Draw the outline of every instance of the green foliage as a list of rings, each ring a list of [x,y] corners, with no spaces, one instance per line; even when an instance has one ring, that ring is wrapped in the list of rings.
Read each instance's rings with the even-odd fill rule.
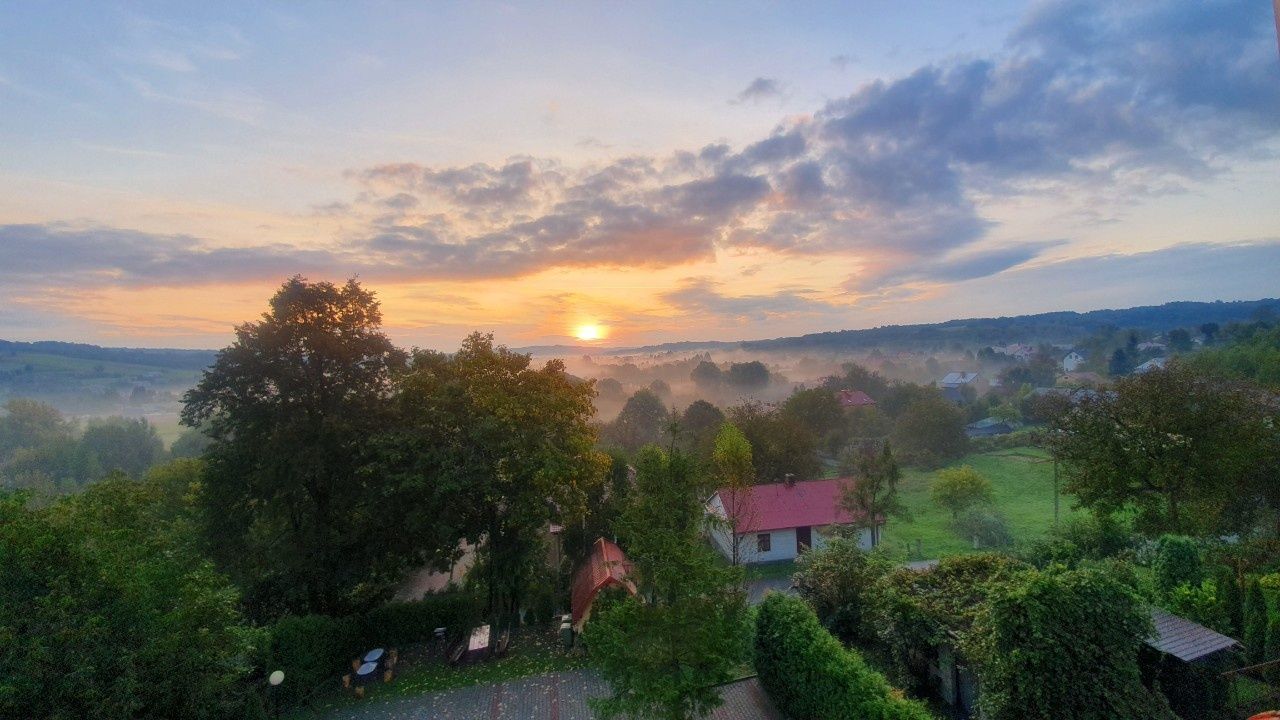
[[[1012,543],[1013,539],[1005,516],[993,507],[970,507],[959,514],[953,521],[953,530],[962,538],[975,542],[977,547],[993,548],[1006,546]]]
[[[755,665],[762,684],[776,706],[787,717],[815,720],[842,720],[846,718],[877,718],[883,720],[925,720],[931,716],[920,703],[905,699],[895,690],[854,651],[846,649],[822,627],[812,610],[801,600],[781,594],[770,594],[758,609],[755,644]]]
[[[766,366],[757,360],[739,363],[732,363],[724,376],[725,381],[734,387],[745,390],[760,390],[769,384],[770,374]]]
[[[670,718],[675,719],[703,717],[722,702],[714,686],[729,680],[749,656],[747,612],[739,568],[724,567],[702,539],[702,503],[708,487],[691,460],[677,451],[670,456],[653,445],[642,450],[636,462],[636,481],[618,527],[632,566],[631,576],[640,597],[627,597],[595,609],[585,631],[585,642],[602,675],[613,689],[609,697],[591,702],[602,717]]]
[[[320,691],[337,687],[339,678],[350,669],[350,660],[362,651],[357,624],[348,618],[334,618],[321,615],[283,616],[271,626],[263,666],[265,673],[281,669],[285,675],[284,682],[278,687],[276,700],[283,706],[296,705],[314,696]]]
[[[1193,366],[1208,371],[1218,372],[1234,378],[1250,380],[1272,389],[1280,389],[1280,326],[1259,331],[1228,346],[1208,349],[1190,357],[1189,361]]]
[[[681,415],[680,420],[681,439],[684,441],[683,446],[692,456],[701,461],[709,461],[718,432],[725,419],[724,413],[716,406],[704,400],[699,399],[690,404]]]
[[[855,539],[838,537],[828,542],[825,547],[805,553],[797,561],[793,582],[799,593],[814,609],[826,628],[843,641],[871,641],[875,639],[875,625],[872,619],[872,595],[874,585],[893,568],[893,563],[885,556],[877,552],[867,552],[861,549]]]
[[[1202,373],[1175,360],[1165,369],[1125,378],[1115,384],[1114,391],[1086,398],[1055,421],[1050,444],[1066,475],[1066,491],[1076,496],[1081,505],[1106,513],[1126,509],[1136,510],[1138,529],[1149,532],[1206,532],[1247,526],[1256,515],[1259,495],[1280,504],[1273,485],[1261,481],[1260,468],[1274,467],[1280,452],[1280,435],[1274,431],[1274,412],[1255,388]]]
[[[1183,585],[1198,586],[1204,577],[1204,572],[1198,547],[1195,540],[1189,537],[1166,534],[1160,537],[1156,546],[1156,552],[1152,567],[1156,588],[1162,597],[1166,597],[1176,588]]]
[[[724,379],[723,373],[717,365],[707,360],[703,360],[698,363],[691,372],[691,379],[700,389],[707,390],[713,390],[717,389]]]
[[[838,447],[846,440],[848,427],[845,421],[844,412],[835,394],[824,388],[796,390],[783,404],[781,409],[782,413],[794,418],[806,427],[813,436],[820,439],[823,446],[829,448]]]
[[[727,511],[732,514],[723,518],[715,518],[711,521],[723,525],[730,544],[730,563],[737,566],[742,560],[742,536],[734,529],[741,525],[749,524],[751,519],[740,516],[750,505],[745,500],[754,479],[754,471],[751,446],[740,430],[731,423],[724,423],[716,438],[712,458],[713,479]]]
[[[420,551],[395,547],[395,540],[408,539],[401,521],[403,514],[425,512],[394,501],[392,489],[380,483],[355,481],[373,456],[372,440],[388,425],[391,407],[387,397],[393,371],[403,367],[404,357],[380,331],[381,313],[374,295],[352,280],[340,287],[293,277],[278,290],[261,320],[237,326],[235,343],[221,351],[198,385],[186,394],[183,424],[204,429],[213,441],[205,455],[208,463],[204,499],[210,545],[217,560],[246,591],[248,605],[256,616],[271,616],[282,611],[339,613],[368,605],[386,589],[388,580]]]
[[[901,477],[901,472],[888,443],[883,443],[877,451],[874,445],[869,444],[858,448],[853,448],[842,458],[840,470],[841,474],[851,478],[852,482],[846,487],[840,499],[841,506],[853,516],[852,527],[871,529],[873,546],[878,545],[882,526],[890,515],[910,522],[911,514],[899,500],[897,487]]]
[[[984,715],[992,720],[1020,720],[1027,717],[1057,717],[1094,720],[1155,718],[1174,719],[1162,697],[1142,686],[1138,663],[1139,648],[1152,627],[1144,603],[1126,586],[1098,570],[1052,570],[1024,572],[993,588],[979,613],[966,651],[977,663],[982,689],[980,700]]]
[[[1234,638],[1239,638],[1243,632],[1244,624],[1244,615],[1243,611],[1244,597],[1239,580],[1231,567],[1222,566],[1217,579],[1218,594],[1221,606],[1219,611],[1224,619],[1225,627],[1224,634]]]
[[[259,637],[240,617],[238,592],[195,551],[194,514],[189,495],[174,492],[173,477],[188,474],[176,469],[169,477],[139,481],[112,477],[40,511],[23,507],[21,498],[0,498],[0,614],[0,716],[64,718],[218,718],[245,715],[256,701],[244,686]]]
[[[965,417],[962,411],[935,391],[930,391],[908,404],[895,421],[890,437],[893,445],[905,463],[925,468],[936,467],[965,453],[967,446],[967,438],[964,431]]]
[[[1266,650],[1266,642],[1269,611],[1266,599],[1258,582],[1254,580],[1247,585],[1243,610],[1243,618],[1244,622],[1242,642],[1245,648],[1246,655],[1250,663],[1258,663],[1263,661]]]
[[[934,652],[939,644],[955,642],[956,637],[967,638],[977,612],[994,589],[1029,566],[1003,554],[980,553],[945,557],[935,567],[922,571],[901,568],[884,577],[878,584],[874,594],[876,619],[882,639],[887,646],[903,679],[924,683],[928,670],[920,661]]]
[[[994,498],[990,481],[978,473],[969,464],[958,467],[950,468],[939,471],[930,489],[930,493],[934,502],[950,511],[954,519],[963,511],[974,505],[993,503]]]
[[[379,442],[379,457],[370,470],[372,477],[382,477],[384,505],[404,506],[405,516],[388,525],[384,517],[377,518],[384,527],[394,528],[392,538],[379,538],[380,542],[404,541],[403,550],[436,550],[432,559],[444,566],[460,536],[479,548],[478,563],[468,577],[485,585],[486,605],[493,620],[500,623],[516,618],[529,591],[546,583],[545,530],[552,521],[567,526],[586,517],[588,499],[601,491],[610,458],[595,449],[595,434],[589,423],[592,412],[592,387],[568,377],[560,360],[533,367],[530,357],[493,344],[492,337],[478,334],[468,337],[454,354],[419,351],[407,372],[398,378],[394,429]]]
[[[1164,607],[1171,612],[1226,634],[1230,632],[1229,619],[1220,596],[1218,585],[1214,580],[1204,580],[1199,585],[1182,584],[1174,588],[1165,596]]]
[[[436,627],[447,627],[451,638],[458,638],[480,618],[482,609],[474,596],[462,591],[428,595],[418,601],[393,603],[375,608],[364,614],[339,617],[312,615],[282,617],[270,626],[261,662],[264,673],[283,670],[286,679],[278,689],[278,700],[282,706],[297,705],[326,691],[337,688],[341,676],[352,671],[351,661],[371,648],[403,646],[432,641]]]
[[[804,424],[794,418],[775,409],[766,408],[758,403],[748,403],[729,409],[729,420],[743,432],[751,446],[756,481],[762,483],[783,482],[789,474],[797,481],[817,478],[820,468],[817,455],[817,439]]]
[[[164,454],[164,446],[155,429],[145,418],[129,418],[114,417],[89,421],[80,441],[85,450],[96,458],[101,469],[107,473],[119,471],[137,478],[161,460]]]
[[[1280,660],[1280,611],[1272,613],[1268,621],[1263,657],[1263,661],[1273,661]]]
[[[650,389],[640,389],[628,399],[617,418],[607,427],[604,434],[606,440],[632,453],[647,444],[660,442],[669,419],[668,410],[660,398]]]

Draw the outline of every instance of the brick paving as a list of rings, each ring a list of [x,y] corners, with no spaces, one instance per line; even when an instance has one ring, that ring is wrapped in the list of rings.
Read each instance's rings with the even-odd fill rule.
[[[593,716],[587,704],[588,698],[605,696],[608,686],[592,670],[572,670],[527,677],[496,684],[459,688],[435,694],[348,706],[330,714],[327,720],[592,720]],[[782,716],[775,711],[754,677],[723,686],[722,693],[725,703],[712,714],[712,720],[782,720]]]

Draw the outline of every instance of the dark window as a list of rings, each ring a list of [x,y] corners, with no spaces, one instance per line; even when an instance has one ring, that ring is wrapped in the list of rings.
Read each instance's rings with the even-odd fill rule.
[[[757,535],[757,548],[758,552],[769,552],[771,549],[771,533],[761,533]]]

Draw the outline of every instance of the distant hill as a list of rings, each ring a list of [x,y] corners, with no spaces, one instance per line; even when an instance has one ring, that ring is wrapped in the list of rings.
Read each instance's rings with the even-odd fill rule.
[[[1165,331],[1180,327],[1193,328],[1206,323],[1247,322],[1266,312],[1280,314],[1280,299],[1270,298],[1250,301],[1212,302],[1172,302],[1161,305],[1084,312],[1064,311],[1005,317],[960,319],[931,324],[891,325],[867,329],[835,331],[772,339],[734,342],[691,341],[622,348],[610,348],[564,345],[528,347],[518,350],[539,355],[619,355],[710,350],[782,351],[797,350],[862,351],[878,347],[904,349],[944,346],[955,342],[966,346],[1001,345],[1018,342],[1035,343],[1043,342],[1069,344],[1109,326],[1125,329]]]
[[[688,341],[618,348],[576,345],[545,345],[514,348],[518,351],[541,356],[608,355],[652,354],[719,350],[772,351],[804,350],[855,351],[883,348],[905,349],[944,346],[955,342],[966,346],[997,345],[1019,342],[1072,343],[1107,326],[1162,332],[1179,327],[1194,328],[1205,323],[1247,322],[1267,313],[1280,315],[1280,299],[1270,298],[1250,301],[1212,302],[1172,302],[1161,305],[1082,312],[1064,311],[1005,317],[960,319],[931,324],[891,325],[865,329],[835,331],[755,341]],[[34,353],[80,359],[141,365],[180,370],[201,370],[212,364],[217,351],[146,348],[111,348],[88,344],[49,341],[23,342],[0,340],[0,353]]]
[[[86,360],[120,363],[183,370],[202,370],[213,363],[217,351],[209,350],[158,349],[150,348],[111,348],[88,344],[51,341],[24,342],[0,340],[0,353],[34,353]]]

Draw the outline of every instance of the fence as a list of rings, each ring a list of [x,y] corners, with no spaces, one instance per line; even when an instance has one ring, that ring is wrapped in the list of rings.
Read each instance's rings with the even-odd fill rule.
[[[1270,710],[1280,710],[1280,659],[1228,671],[1221,674],[1227,685],[1227,705],[1225,717],[1236,718],[1246,718],[1254,714]]]

